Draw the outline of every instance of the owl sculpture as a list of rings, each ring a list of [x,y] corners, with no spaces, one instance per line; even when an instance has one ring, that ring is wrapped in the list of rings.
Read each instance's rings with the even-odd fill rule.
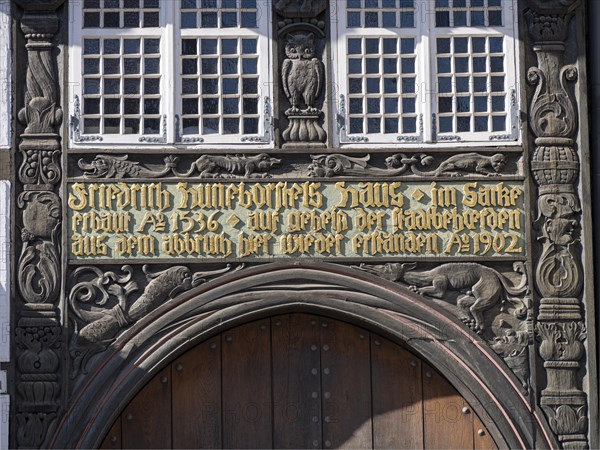
[[[315,56],[314,33],[296,33],[287,35],[287,42],[285,48],[287,58],[283,61],[282,70],[282,83],[284,91],[291,104],[291,108],[285,113],[290,114],[298,113],[301,110],[302,100],[307,108],[301,112],[310,113],[315,113],[319,111],[315,106],[315,102],[320,92],[324,77],[322,64]]]

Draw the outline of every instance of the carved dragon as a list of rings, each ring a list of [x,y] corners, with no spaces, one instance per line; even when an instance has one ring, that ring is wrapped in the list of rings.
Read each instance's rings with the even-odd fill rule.
[[[513,285],[509,279],[499,272],[493,269],[477,263],[447,263],[426,271],[414,271],[417,263],[389,263],[378,265],[363,264],[353,267],[377,275],[394,282],[402,282],[408,284],[410,289],[420,294],[438,298],[443,298],[448,290],[453,290],[463,292],[457,299],[457,305],[461,312],[461,319],[477,332],[481,332],[484,328],[483,312],[491,308],[500,300],[506,300],[513,304],[516,308],[515,314],[519,316],[526,312],[526,307],[520,299],[512,297],[525,293],[527,289],[527,279],[523,263],[517,262],[514,266],[515,271],[522,274],[522,278],[518,285]]]
[[[168,156],[164,159],[165,167],[159,170],[153,170],[146,167],[137,162],[129,161],[127,155],[119,156],[103,154],[98,154],[89,164],[82,159],[78,160],[78,165],[84,172],[84,177],[91,178],[115,178],[120,179],[126,177],[141,177],[156,178],[164,176],[170,173],[176,166],[179,158],[172,156]]]

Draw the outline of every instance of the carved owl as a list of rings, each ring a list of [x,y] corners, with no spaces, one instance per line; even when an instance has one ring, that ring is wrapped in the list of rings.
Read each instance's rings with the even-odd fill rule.
[[[282,70],[282,83],[284,91],[291,104],[291,107],[287,114],[299,112],[303,100],[306,108],[303,112],[314,113],[318,111],[315,107],[315,101],[319,94],[323,83],[323,68],[322,64],[315,56],[314,33],[296,33],[287,35],[287,42],[285,47],[285,51],[287,58],[283,61]]]

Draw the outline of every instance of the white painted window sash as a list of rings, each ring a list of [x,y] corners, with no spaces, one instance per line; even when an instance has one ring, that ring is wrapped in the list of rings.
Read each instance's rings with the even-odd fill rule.
[[[430,75],[429,84],[432,88],[429,104],[431,109],[427,119],[426,134],[428,142],[472,142],[497,144],[503,141],[517,141],[519,125],[517,91],[517,79],[518,69],[515,51],[516,41],[514,34],[516,27],[515,9],[513,0],[503,0],[502,7],[502,16],[503,26],[469,27],[449,27],[439,28],[435,26],[435,8],[433,2],[426,2],[431,10],[425,15],[430,18],[428,35],[429,41],[427,51],[429,55],[426,73]],[[464,132],[453,131],[444,133],[440,132],[438,125],[439,117],[435,116],[437,108],[437,103],[436,39],[439,37],[503,37],[504,41],[505,106],[506,122],[504,131]],[[471,115],[474,110],[474,105],[471,100]],[[491,115],[491,104],[488,104],[488,110]],[[471,70],[468,74],[473,75]],[[455,74],[453,69],[451,74]]]
[[[377,144],[400,143],[422,146],[426,143],[435,143],[440,146],[451,145],[456,141],[498,145],[504,142],[513,142],[519,140],[518,96],[517,75],[519,70],[515,50],[516,10],[513,0],[503,0],[502,7],[503,27],[457,27],[435,28],[435,2],[426,0],[415,0],[415,28],[398,28],[394,29],[374,28],[346,29],[346,0],[339,2],[331,0],[331,10],[337,12],[336,26],[332,27],[332,74],[337,89],[334,105],[337,119],[334,140],[334,145],[342,145],[354,147],[371,147]],[[349,133],[348,102],[347,36],[396,36],[407,37],[412,30],[416,34],[417,98],[417,114],[423,117],[422,130],[417,130],[422,138],[416,140],[404,139],[400,136],[381,134],[365,134],[354,136]],[[504,36],[505,102],[506,122],[505,131],[443,133],[437,132],[437,119],[434,115],[437,110],[437,89],[435,39],[444,36]],[[471,113],[474,106],[471,102]]]
[[[69,74],[70,86],[69,93],[70,115],[70,145],[74,147],[108,145],[112,147],[125,146],[143,147],[151,144],[172,145],[183,147],[210,145],[228,145],[228,148],[243,148],[250,144],[258,148],[272,148],[273,141],[271,101],[273,94],[273,86],[270,67],[272,59],[271,53],[270,4],[257,1],[257,28],[211,28],[181,29],[180,24],[179,1],[162,2],[159,15],[159,27],[151,28],[83,28],[82,2],[72,3],[70,13],[70,57]],[[191,139],[184,141],[177,120],[181,113],[181,81],[180,71],[181,39],[185,37],[248,37],[257,38],[259,93],[258,103],[259,125],[258,133],[253,135],[227,134],[184,136]],[[161,121],[159,134],[143,135],[143,123],[140,127],[140,134],[85,134],[83,123],[83,41],[87,38],[118,38],[122,39],[127,37],[144,38],[161,38],[160,49],[160,109]],[[143,103],[139,115],[143,116]],[[96,115],[102,120],[103,114]],[[240,117],[242,105],[240,100]],[[241,60],[239,69],[241,74]]]
[[[181,95],[183,78],[180,74],[181,42],[183,38],[211,38],[215,39],[228,38],[238,38],[240,43],[242,38],[257,38],[258,69],[258,133],[247,135],[242,133],[236,134],[183,134],[181,119],[176,135],[178,139],[177,144],[200,145],[226,145],[230,148],[242,147],[252,144],[254,148],[273,148],[272,111],[273,85],[270,67],[272,63],[271,28],[270,3],[257,1],[257,28],[232,27],[228,28],[180,28],[180,15],[176,13],[175,24],[179,34],[175,39],[175,45],[176,53],[174,58],[175,90],[174,88],[175,108],[178,119],[183,115],[182,99]],[[239,108],[239,117],[243,118],[243,110],[242,93],[240,88],[238,95],[240,99]],[[241,80],[241,49],[238,48],[239,61],[238,74]],[[221,68],[219,63],[218,70],[220,75]]]

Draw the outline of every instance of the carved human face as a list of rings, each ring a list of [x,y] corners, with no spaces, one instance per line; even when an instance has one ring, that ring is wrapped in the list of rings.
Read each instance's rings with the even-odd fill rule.
[[[398,168],[402,166],[401,158],[400,155],[393,155],[385,159],[385,165],[390,169],[394,169]]]
[[[311,59],[315,56],[314,39],[314,35],[311,33],[297,33],[287,35],[287,42],[285,48],[286,56],[290,59]]]
[[[504,156],[500,154],[496,154],[492,156],[491,161],[492,167],[497,173],[501,172],[504,168],[506,164],[506,160]]]

